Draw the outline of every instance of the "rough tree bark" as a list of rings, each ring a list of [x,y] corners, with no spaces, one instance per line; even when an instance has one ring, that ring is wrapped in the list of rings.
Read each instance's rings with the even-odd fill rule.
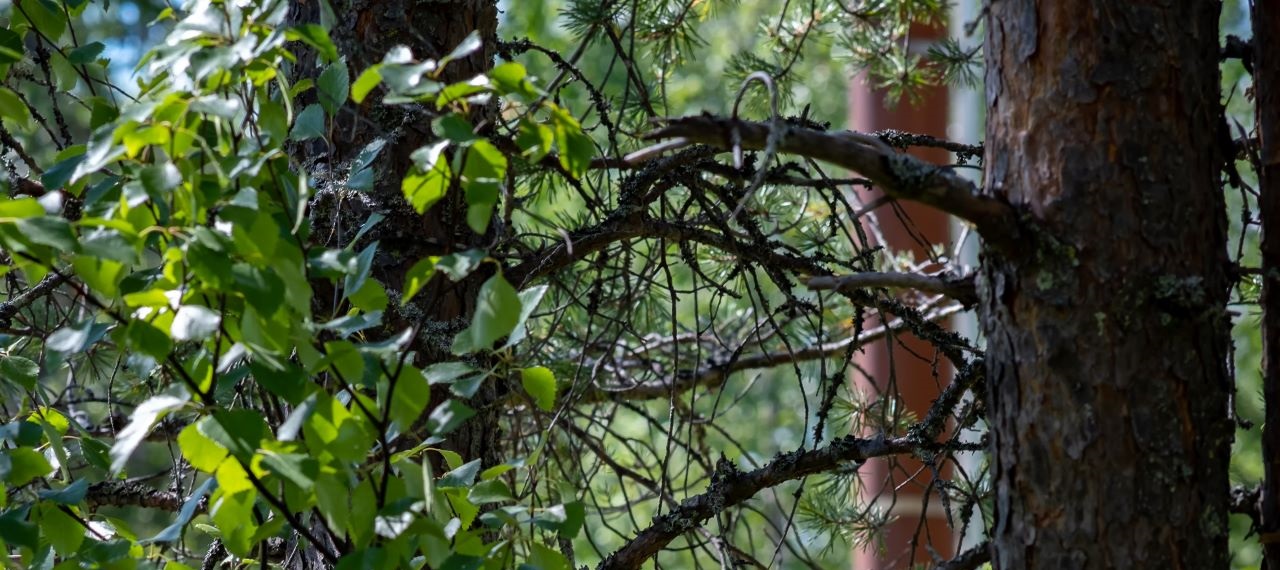
[[[1262,294],[1263,376],[1266,415],[1263,430],[1263,457],[1265,474],[1261,505],[1262,527],[1259,540],[1263,543],[1265,569],[1280,570],[1280,7],[1273,2],[1262,1],[1254,4],[1253,12],[1254,46],[1253,63],[1257,116],[1257,130],[1261,144],[1259,169],[1260,212],[1263,230],[1262,254],[1263,284]]]
[[[466,205],[461,192],[451,191],[424,214],[418,215],[402,197],[401,181],[412,166],[411,152],[435,140],[432,129],[433,110],[425,106],[381,106],[378,89],[360,106],[349,103],[336,117],[329,144],[311,145],[294,153],[309,173],[316,194],[311,203],[312,241],[335,247],[345,246],[368,217],[376,212],[387,217],[362,238],[356,250],[376,241],[380,244],[371,272],[387,289],[392,301],[384,318],[384,337],[414,326],[419,331],[407,348],[417,354],[414,364],[421,367],[450,358],[453,336],[469,324],[480,285],[492,274],[492,268],[483,268],[457,283],[437,275],[406,308],[398,308],[398,291],[410,266],[428,256],[450,254],[488,245],[494,236],[474,234],[465,221]],[[437,78],[445,84],[465,80],[490,70],[496,52],[497,0],[329,0],[337,20],[329,33],[346,61],[353,81],[360,72],[379,61],[395,46],[408,46],[416,59],[440,59],[475,31],[482,40],[482,47],[469,56],[449,63]],[[455,450],[468,460],[480,459],[486,467],[499,462],[497,415],[485,403],[495,401],[494,383],[489,382],[469,402],[479,413],[450,434],[441,447]],[[363,193],[344,190],[342,183],[350,163],[364,147],[378,138],[387,141],[372,169],[378,174],[373,189]],[[292,0],[291,16],[296,22],[320,22],[318,3],[308,0]],[[296,68],[298,77],[318,77],[314,53],[303,53]],[[471,117],[483,133],[496,107],[475,108]],[[423,412],[423,418],[439,402],[433,393],[433,401]],[[317,300],[330,297],[317,290]]]
[[[493,237],[474,234],[465,222],[466,204],[460,192],[450,192],[423,215],[416,214],[401,195],[401,181],[413,164],[409,154],[434,140],[431,124],[434,115],[425,107],[380,105],[374,96],[362,106],[349,105],[339,116],[325,157],[309,156],[308,164],[317,183],[313,209],[313,238],[322,241],[331,224],[340,228],[335,239],[348,239],[374,211],[387,217],[361,240],[361,245],[378,241],[380,251],[374,262],[374,274],[392,292],[404,283],[404,274],[419,259],[485,246]],[[447,83],[465,80],[490,69],[496,51],[497,0],[339,0],[331,3],[338,19],[330,33],[354,75],[380,61],[392,47],[405,45],[420,59],[438,59],[451,51],[474,31],[479,33],[484,46],[468,57],[448,64],[438,80]],[[479,287],[489,275],[482,270],[455,284],[438,275],[408,308],[387,316],[387,334],[398,333],[408,326],[419,325],[421,330],[408,348],[418,353],[418,367],[449,358],[453,336],[469,323]],[[350,161],[371,141],[380,138],[388,141],[374,167],[378,174],[373,190],[366,194],[325,187],[329,172],[344,173]],[[495,463],[491,425],[479,417],[454,433],[447,445],[470,459],[485,459],[487,464]],[[489,110],[481,108],[472,115],[482,130]]]
[[[996,512],[993,560],[997,568],[1220,568],[1227,562],[1227,465],[1230,442],[1228,356],[1226,225],[1215,142],[1220,122],[1217,31],[1219,3],[1202,0],[1156,2],[1012,0],[991,3],[985,56],[988,114],[985,169],[987,192],[1022,209],[1023,245],[986,251],[980,285],[983,326],[989,343],[988,374]]]

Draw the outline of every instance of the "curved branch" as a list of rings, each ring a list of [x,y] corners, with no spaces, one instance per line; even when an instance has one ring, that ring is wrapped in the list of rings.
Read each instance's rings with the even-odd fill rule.
[[[930,276],[914,273],[888,272],[868,272],[841,276],[819,276],[810,278],[807,283],[808,288],[816,290],[826,290],[849,291],[865,288],[896,288],[913,289],[925,292],[944,295],[969,306],[975,305],[978,299],[973,275],[960,278]]]
[[[847,462],[861,463],[871,458],[912,452],[916,444],[908,438],[885,439],[882,435],[868,439],[846,436],[820,449],[779,454],[765,466],[748,472],[739,471],[735,465],[726,459],[720,460],[711,476],[707,491],[684,501],[669,513],[656,517],[651,525],[600,563],[596,570],[629,570],[639,568],[674,539],[728,508],[747,501],[760,491],[809,475],[831,470]]]
[[[825,132],[789,125],[780,144],[780,151],[824,161],[855,171],[871,180],[892,197],[920,202],[972,222],[990,244],[1009,245],[1015,243],[1017,216],[1012,206],[990,197],[979,195],[972,183],[951,171],[895,151],[877,137],[849,131]],[[735,133],[742,149],[756,150],[765,149],[770,129],[767,124],[705,115],[665,119],[665,125],[644,137],[653,140],[679,138],[725,150],[732,150]]]

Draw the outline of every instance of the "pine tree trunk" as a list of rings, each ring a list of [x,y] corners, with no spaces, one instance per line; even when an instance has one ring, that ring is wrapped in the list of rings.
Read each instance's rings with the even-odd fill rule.
[[[986,252],[982,280],[982,322],[988,341],[988,381],[995,493],[994,560],[996,568],[1222,568],[1227,564],[1227,470],[1231,431],[1228,412],[1229,325],[1225,310],[1228,288],[1223,195],[1218,183],[1218,3],[1204,0],[1172,0],[1168,2],[1010,0],[991,3],[986,52],[987,137],[986,182],[988,191],[1023,209],[1026,241],[1020,249]]]
[[[1262,434],[1263,456],[1265,476],[1261,504],[1262,527],[1260,535],[1264,551],[1264,569],[1280,570],[1280,7],[1274,2],[1260,1],[1253,8],[1254,50],[1253,67],[1261,164],[1258,170],[1260,199],[1259,206],[1263,231],[1262,254],[1263,282],[1262,294],[1263,382],[1266,414]]]
[[[371,274],[385,285],[392,299],[384,319],[384,338],[416,325],[420,331],[408,348],[418,354],[414,364],[421,367],[452,358],[450,350],[454,335],[470,323],[478,290],[493,271],[482,269],[456,283],[437,275],[405,309],[398,308],[398,295],[409,267],[426,257],[485,247],[494,237],[475,234],[465,222],[466,204],[460,192],[451,192],[423,214],[417,214],[402,196],[401,181],[412,165],[411,152],[434,141],[431,127],[435,109],[425,105],[383,106],[376,89],[362,105],[349,104],[337,115],[328,146],[321,142],[294,153],[308,170],[315,194],[311,204],[312,242],[330,247],[345,247],[363,222],[376,212],[387,217],[361,239],[357,249],[375,241],[380,243]],[[446,83],[466,80],[491,68],[496,50],[497,0],[330,0],[336,21],[329,33],[346,61],[353,81],[367,67],[379,62],[395,46],[408,46],[417,60],[441,59],[475,31],[483,41],[482,47],[469,56],[449,63],[437,79]],[[478,414],[451,433],[440,446],[457,451],[468,461],[480,459],[485,467],[499,462],[498,417],[484,404],[495,399],[494,382],[489,382],[469,402]],[[341,184],[350,162],[368,143],[380,138],[387,142],[373,168],[377,175],[374,187],[366,193],[347,192]],[[291,17],[298,22],[320,23],[319,5],[313,0],[292,0]],[[295,67],[298,78],[319,76],[314,53],[304,53]],[[497,107],[475,109],[471,118],[482,129]],[[437,390],[423,418],[446,394]],[[317,288],[315,299],[321,302],[331,296]],[[313,568],[319,557],[312,557],[300,567]]]

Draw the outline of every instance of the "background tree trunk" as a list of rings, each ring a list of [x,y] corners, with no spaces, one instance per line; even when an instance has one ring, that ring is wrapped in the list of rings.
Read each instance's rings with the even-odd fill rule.
[[[493,237],[475,234],[465,222],[466,205],[461,192],[452,191],[421,216],[402,197],[401,181],[412,165],[411,152],[435,140],[432,130],[433,110],[423,106],[382,106],[376,92],[362,106],[349,105],[339,115],[331,137],[332,146],[308,157],[317,189],[313,207],[313,226],[336,224],[341,228],[331,246],[342,246],[374,211],[387,218],[362,238],[361,245],[379,241],[379,253],[374,263],[374,275],[392,292],[403,286],[405,273],[417,261],[430,255],[445,255],[487,245]],[[483,39],[483,46],[468,57],[450,62],[438,79],[446,83],[466,80],[491,68],[496,48],[497,0],[335,0],[332,4],[337,20],[330,34],[354,76],[382,59],[392,47],[407,45],[417,59],[438,59],[449,53],[474,31]],[[395,334],[417,323],[422,329],[409,348],[418,353],[417,366],[424,366],[449,358],[454,335],[469,324],[479,287],[491,273],[482,269],[456,284],[438,275],[406,310],[393,311],[386,317],[388,334]],[[379,174],[374,187],[365,197],[325,187],[324,181],[335,177],[339,183],[347,165],[366,145],[379,137],[388,141],[373,169]],[[456,431],[444,446],[458,450],[467,460],[484,459],[486,465],[496,463],[493,418],[482,414]],[[494,108],[481,108],[472,115],[480,130]],[[327,227],[313,227],[315,241],[325,240]],[[474,407],[481,409],[486,393],[482,388]],[[326,176],[325,169],[339,176]],[[321,159],[327,166],[316,166]]]
[[[337,115],[328,146],[321,141],[295,153],[307,169],[316,194],[311,203],[312,242],[338,248],[346,245],[372,213],[381,213],[386,218],[362,238],[356,250],[376,241],[379,246],[372,273],[387,289],[392,301],[384,318],[384,336],[394,335],[414,325],[420,329],[408,348],[418,354],[414,364],[421,367],[451,358],[453,336],[469,324],[479,288],[494,271],[485,266],[457,283],[437,275],[404,310],[397,307],[405,273],[418,259],[486,247],[494,237],[475,234],[465,222],[467,205],[461,192],[451,191],[424,214],[417,214],[402,196],[401,181],[412,165],[411,152],[435,140],[432,130],[435,109],[425,105],[383,106],[378,88],[360,106],[349,103]],[[437,79],[445,83],[459,82],[490,70],[496,52],[497,0],[330,0],[336,20],[329,34],[346,60],[352,81],[367,67],[380,62],[392,47],[408,46],[417,60],[438,59],[448,54],[474,31],[483,39],[482,47],[469,56],[449,63]],[[441,447],[458,451],[466,461],[480,459],[485,467],[499,462],[498,416],[484,404],[495,400],[495,382],[487,382],[469,403],[478,414],[451,433]],[[351,192],[342,187],[349,164],[366,145],[379,138],[387,142],[372,169],[378,174],[373,189],[366,193]],[[293,0],[292,15],[296,21],[319,23],[318,4],[307,0]],[[315,53],[306,53],[296,67],[298,77],[317,77],[322,70],[314,65]],[[489,128],[496,106],[473,109],[472,118],[480,133]],[[422,418],[448,394],[437,390]],[[446,468],[436,464],[437,474]]]
[[[1219,152],[1213,147],[1219,123],[1217,1],[1181,0],[1159,3],[1013,0],[991,3],[986,52],[987,139],[986,190],[1023,210],[1025,247],[986,252],[982,280],[982,322],[989,344],[988,369],[993,472],[996,480],[995,561],[996,568],[1219,568],[1227,564],[1227,469],[1231,430],[1226,404],[1232,387],[1226,367],[1229,355],[1224,203],[1218,182]]]

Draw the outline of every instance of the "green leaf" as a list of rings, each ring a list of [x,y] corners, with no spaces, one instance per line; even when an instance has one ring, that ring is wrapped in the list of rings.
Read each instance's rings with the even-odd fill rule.
[[[438,570],[479,570],[484,564],[484,558],[473,556],[454,553],[449,555],[445,560],[438,568]]]
[[[27,390],[35,389],[40,367],[36,362],[21,356],[2,356],[0,360],[0,380],[15,383]]]
[[[411,153],[410,157],[416,167],[420,170],[424,172],[430,171],[439,162],[444,150],[452,143],[447,140],[442,140],[429,145],[422,146]]]
[[[60,39],[66,28],[67,20],[59,4],[37,0],[22,2],[23,11],[18,12],[45,36],[44,41],[56,41]]]
[[[404,365],[398,375],[391,401],[391,416],[400,426],[402,430],[414,424],[428,406],[430,398],[430,387],[421,371],[410,365]]]
[[[41,177],[41,183],[48,189],[57,189],[64,188],[69,182],[76,168],[84,160],[83,147],[81,145],[79,153],[64,159],[58,162],[46,170]]]
[[[479,136],[475,134],[472,124],[460,113],[454,112],[439,117],[433,123],[434,132],[438,136],[458,144],[464,144],[479,140]]]
[[[571,539],[575,538],[581,529],[585,521],[585,506],[580,502],[576,501],[563,504],[565,517],[558,531],[561,536]]]
[[[479,369],[472,365],[465,362],[444,362],[431,365],[423,372],[430,384],[445,384],[450,383],[462,377],[478,373]]]
[[[71,556],[79,549],[85,538],[85,531],[81,523],[64,511],[57,504],[45,503],[40,508],[41,516],[40,526],[44,536],[50,543],[55,551],[63,557]]]
[[[319,472],[319,463],[313,458],[302,454],[284,453],[279,453],[269,450],[261,450],[260,455],[262,464],[276,474],[288,480],[298,486],[303,492],[308,492],[314,487],[316,478]]]
[[[232,266],[231,277],[237,289],[244,297],[246,301],[259,313],[269,317],[282,307],[285,296],[285,286],[282,280],[272,271],[262,269],[246,263],[238,263]]]
[[[432,256],[420,260],[413,265],[406,274],[405,281],[404,290],[401,297],[400,305],[404,306],[427,284],[434,275],[437,257]]]
[[[119,292],[118,286],[126,271],[124,264],[116,261],[80,255],[73,259],[72,264],[77,276],[94,292],[109,299],[115,297]]]
[[[350,80],[348,68],[345,61],[339,60],[328,66],[321,74],[317,81],[319,100],[320,104],[330,116],[334,115],[347,99],[350,89]]]
[[[474,143],[467,149],[467,156],[463,172],[463,184],[466,200],[469,206],[467,217],[469,226],[478,234],[484,234],[488,227],[504,181],[508,164],[505,156],[488,141],[481,140]]]
[[[188,399],[172,395],[161,394],[147,399],[134,410],[129,424],[117,435],[117,439],[110,452],[112,473],[119,473],[124,467],[127,461],[137,447],[143,440],[155,422],[166,414],[185,406]]]
[[[44,435],[43,428],[37,423],[23,420],[19,420],[5,424],[0,424],[0,442],[6,442],[14,444],[21,447],[32,447],[40,444]]]
[[[563,537],[571,539],[576,537],[582,526],[585,519],[585,509],[582,503],[576,501],[547,508],[536,514],[533,522],[538,526],[545,529],[555,531]]]
[[[35,243],[49,246],[63,252],[74,252],[79,250],[79,245],[72,230],[70,223],[63,218],[41,217],[20,219],[16,221],[17,228],[21,231],[28,240]]]
[[[45,345],[49,350],[65,354],[79,352],[83,352],[102,338],[109,326],[102,323],[96,323],[91,320],[87,320],[78,324],[65,326],[55,331],[47,339]]]
[[[325,117],[323,108],[317,104],[311,104],[296,116],[294,124],[289,136],[290,140],[297,141],[303,141],[315,138],[323,138],[325,131]]]
[[[12,199],[0,197],[0,218],[25,218],[36,217],[45,215],[45,210],[35,198],[28,198]]]
[[[95,130],[102,126],[115,120],[119,117],[119,110],[117,107],[101,97],[94,97],[92,100],[92,107],[90,119],[90,127]]]
[[[140,181],[151,197],[156,200],[167,200],[169,192],[177,188],[183,179],[181,173],[173,163],[166,160],[162,163],[148,166],[143,169],[140,176]]]
[[[476,505],[514,500],[514,497],[505,483],[500,480],[495,479],[480,482],[475,484],[468,493],[468,501]]]
[[[529,563],[540,570],[571,570],[567,560],[561,553],[544,545],[537,542],[532,542],[531,545]]]
[[[442,256],[436,261],[435,268],[445,274],[453,281],[460,281],[476,269],[488,255],[485,251],[478,249],[471,249],[465,251]]]
[[[171,327],[172,338],[179,341],[200,340],[207,338],[217,331],[222,317],[217,313],[205,307],[196,305],[182,305],[175,315]]]
[[[105,45],[101,42],[97,41],[81,46],[70,51],[67,56],[68,61],[74,65],[82,65],[95,62],[100,54],[104,51]]]
[[[303,423],[303,431],[308,445],[315,454],[326,453],[343,460],[360,461],[366,457],[373,439],[364,426],[339,400],[326,395],[320,395],[312,412]]]
[[[576,178],[580,178],[588,169],[595,150],[590,138],[584,134],[578,121],[566,110],[556,106],[552,113],[552,120],[555,130],[556,142],[559,152],[561,165],[572,175]]]
[[[11,487],[20,487],[35,479],[46,476],[53,472],[53,468],[42,454],[29,447],[21,447],[19,448],[0,451],[0,478]]]
[[[386,143],[386,139],[378,138],[364,147],[357,156],[353,162],[347,182],[347,187],[354,190],[368,190],[372,188],[375,181],[376,173],[372,166],[374,162]]]
[[[508,62],[495,66],[489,73],[490,79],[499,92],[506,95],[518,95],[528,102],[535,99],[541,94],[538,90],[527,78],[527,72],[524,66],[516,62]]]
[[[452,470],[442,476],[436,486],[441,489],[470,487],[475,481],[481,469],[481,460],[477,459],[456,467],[452,467]]]
[[[315,49],[324,62],[336,61],[339,56],[337,48],[324,27],[316,24],[300,24],[286,30],[286,38],[291,41],[302,41]]]
[[[555,399],[557,390],[556,380],[553,373],[546,367],[536,367],[524,368],[521,373],[522,377],[522,385],[524,389],[534,400],[538,407],[546,411],[554,410]]]
[[[172,349],[173,344],[168,334],[145,320],[132,320],[126,330],[127,345],[130,349],[152,357],[159,361],[164,360]]]
[[[378,243],[374,242],[363,249],[355,258],[351,271],[346,274],[344,281],[344,296],[352,294],[360,290],[363,286],[370,273],[373,259],[377,251]]]
[[[549,288],[547,285],[539,285],[520,292],[521,310],[517,324],[503,348],[510,348],[523,341],[528,331],[528,321]]]
[[[505,280],[501,274],[497,274],[487,280],[481,287],[478,293],[476,306],[471,325],[458,336],[468,335],[471,349],[478,350],[491,348],[494,342],[512,332],[519,318],[521,307],[519,296],[513,287]]]
[[[110,446],[100,440],[87,437],[83,437],[79,440],[81,453],[87,463],[98,469],[106,470],[110,470]]]
[[[369,543],[374,534],[374,523],[377,512],[377,500],[372,485],[372,479],[366,478],[356,487],[351,495],[351,507],[348,511],[349,520],[348,525],[348,535],[357,546],[363,546]]]
[[[224,493],[221,489],[215,494],[216,500],[211,501],[210,515],[220,534],[223,543],[227,550],[238,556],[245,557],[252,555],[252,538],[258,528],[253,512],[257,494],[253,488],[235,493]]]
[[[242,461],[249,461],[260,446],[262,441],[271,437],[271,433],[261,413],[255,410],[241,408],[233,410],[218,410],[213,415],[213,421],[200,422],[200,429],[204,435],[224,448]]]
[[[320,328],[335,331],[340,338],[344,338],[357,332],[378,326],[382,323],[383,311],[372,311],[367,313],[341,317],[320,325]]]
[[[467,405],[456,399],[450,399],[436,407],[428,417],[427,430],[431,435],[442,436],[451,432],[468,419],[475,415],[475,411]]]
[[[0,514],[0,540],[11,545],[21,546],[33,551],[37,548],[40,538],[39,530],[35,525],[26,521],[28,509],[24,508],[14,508]]]
[[[31,122],[31,110],[27,109],[27,105],[19,99],[18,95],[7,87],[0,87],[0,118],[11,120],[20,127],[27,128]]]
[[[354,102],[358,104],[362,102],[374,88],[382,82],[382,77],[380,72],[381,64],[376,64],[363,71],[351,87],[351,97]]]
[[[402,192],[418,213],[423,213],[445,196],[450,184],[452,176],[451,170],[447,162],[442,160],[436,160],[429,169],[423,170],[420,166],[410,170],[402,182]],[[449,143],[445,141],[433,147],[441,150]],[[415,157],[420,153],[414,152]]]
[[[201,432],[200,424],[215,421],[207,417],[202,419],[197,423],[188,424],[179,434],[177,440],[183,456],[194,468],[207,473],[213,473],[228,455],[228,450]]]
[[[24,46],[21,36],[9,29],[4,28],[0,28],[0,65],[15,63],[22,60],[24,56]]]
[[[553,151],[555,143],[555,130],[545,124],[537,122],[529,117],[521,120],[516,140],[517,145],[522,149],[524,155],[528,161],[537,163]]]
[[[216,478],[206,478],[204,482],[185,500],[177,516],[170,525],[151,538],[140,542],[147,544],[171,542],[179,540],[185,527],[194,516],[204,497],[216,487]],[[164,570],[171,570],[169,565]]]
[[[288,403],[296,405],[305,397],[305,389],[308,382],[305,371],[294,363],[287,361],[270,364],[260,359],[254,359],[249,366],[255,380],[270,392],[285,399]]]
[[[483,46],[483,41],[478,31],[472,30],[452,51],[439,61],[439,67],[443,67],[448,63],[456,59],[466,57],[478,50]]]
[[[88,489],[88,479],[80,479],[63,488],[55,490],[42,490],[38,492],[38,496],[43,500],[65,505],[76,505],[83,501]]]
[[[364,285],[356,292],[347,297],[354,307],[366,312],[381,311],[385,309],[389,299],[382,284],[376,280],[371,279],[365,281]]]

